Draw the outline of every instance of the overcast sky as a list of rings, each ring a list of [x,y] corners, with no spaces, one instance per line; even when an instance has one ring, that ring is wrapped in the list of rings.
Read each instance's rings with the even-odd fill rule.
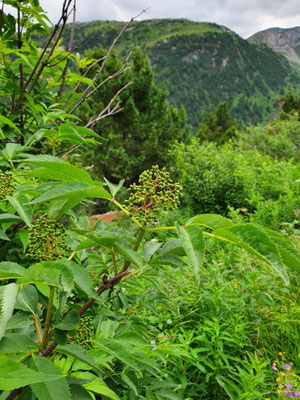
[[[81,22],[96,20],[113,20],[126,21],[137,15],[144,9],[150,7],[148,11],[140,16],[137,20],[156,18],[186,18],[195,21],[203,22],[201,21],[213,22],[224,25],[237,33],[242,37],[246,38],[258,31],[273,27],[279,27],[286,28],[300,26],[300,0],[77,0],[77,20]],[[48,16],[52,22],[56,22],[60,11],[63,0],[40,0],[41,5],[48,12]]]

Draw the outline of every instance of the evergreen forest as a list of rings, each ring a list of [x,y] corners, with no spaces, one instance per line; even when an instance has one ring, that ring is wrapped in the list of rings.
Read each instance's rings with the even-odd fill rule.
[[[37,0],[4,0],[0,15],[0,400],[74,400],[273,400],[300,397],[300,351],[299,332],[300,310],[300,103],[299,71],[283,57],[266,46],[247,42],[225,27],[210,23],[196,23],[182,19],[118,22],[106,21],[83,24],[75,22],[76,1],[63,0],[59,21],[50,21]]]

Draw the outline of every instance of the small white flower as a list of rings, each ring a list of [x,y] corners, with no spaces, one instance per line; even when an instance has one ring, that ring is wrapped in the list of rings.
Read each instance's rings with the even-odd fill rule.
[[[167,322],[167,324],[172,324],[174,322],[170,319],[168,319]]]

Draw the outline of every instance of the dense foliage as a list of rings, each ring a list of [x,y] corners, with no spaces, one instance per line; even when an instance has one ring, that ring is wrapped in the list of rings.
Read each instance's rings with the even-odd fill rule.
[[[122,57],[126,57],[130,51],[138,46],[147,54],[154,72],[155,81],[160,84],[164,82],[168,91],[168,97],[172,105],[179,107],[183,105],[187,113],[188,121],[196,129],[205,114],[212,111],[220,102],[226,102],[234,118],[239,124],[256,123],[266,120],[274,112],[273,101],[280,95],[285,94],[289,89],[296,89],[299,81],[299,72],[291,66],[283,55],[276,53],[265,44],[257,44],[248,42],[226,28],[215,24],[202,23],[175,19],[147,20],[134,23],[125,33],[116,46],[117,51]],[[106,49],[120,28],[120,23],[112,21],[97,21],[87,24],[80,23],[76,28],[78,38],[88,37],[87,41],[83,43],[79,49],[81,52],[101,43]],[[68,42],[70,27],[66,33],[66,43]]]
[[[123,178],[128,182],[137,181],[139,174],[157,163],[161,166],[165,165],[168,153],[166,151],[175,140],[183,141],[187,139],[189,129],[185,122],[186,119],[184,109],[179,110],[168,104],[166,90],[155,85],[152,72],[147,59],[139,48],[131,56],[131,68],[111,83],[109,89],[105,86],[96,91],[91,97],[93,103],[88,113],[84,113],[82,119],[88,121],[94,113],[98,113],[116,92],[126,85],[130,85],[120,96],[123,111],[94,125],[94,130],[104,138],[106,151],[100,158],[98,154],[101,150],[101,146],[96,148],[92,146],[88,152],[84,152],[83,156],[85,161],[94,165],[94,171],[97,176],[104,176],[108,179],[117,182]],[[100,78],[103,79],[116,73],[121,67],[121,62],[113,56]],[[87,52],[86,57],[92,60],[97,59],[104,55],[103,51],[96,49],[92,52]],[[94,74],[93,69],[88,74]]]
[[[292,242],[287,236],[244,220],[235,207],[247,204],[250,216],[271,226],[256,213],[266,205],[280,204],[284,219],[298,201],[299,165],[293,160],[278,161],[255,150],[241,150],[240,145],[191,142],[176,144],[167,156],[168,147],[174,139],[184,139],[183,113],[167,105],[164,91],[156,87],[147,61],[139,51],[134,54],[131,70],[132,86],[127,85],[127,64],[120,66],[111,51],[84,57],[71,54],[72,39],[66,49],[59,46],[65,23],[72,10],[72,1],[64,0],[60,19],[52,34],[48,30],[45,16],[37,0],[8,1],[15,8],[16,18],[3,10],[0,26],[2,41],[0,79],[1,102],[0,133],[0,399],[51,400],[62,399],[189,400],[193,399],[240,400],[298,397],[300,393],[298,315],[300,258],[295,237]],[[172,175],[179,178],[179,183],[174,182],[170,173],[156,165],[143,172],[129,188],[130,196],[124,205],[117,200],[124,181],[113,183],[91,171],[91,162],[105,160],[116,163],[113,144],[109,148],[98,133],[117,135],[115,129],[126,128],[126,123],[110,119],[122,116],[120,108],[128,100],[132,105],[123,112],[134,128],[151,135],[147,150],[135,139],[150,165],[152,150],[162,163],[168,159]],[[100,219],[92,228],[86,215],[97,198],[122,211],[122,221],[109,225]],[[97,153],[87,166],[74,151],[93,143]],[[50,34],[46,48],[40,49],[30,35]],[[170,121],[174,122],[176,134],[163,137],[159,125],[163,122],[165,130]],[[214,207],[225,214],[230,205],[232,220],[209,212]],[[143,118],[144,114],[151,118],[149,131]],[[101,99],[97,99],[96,89],[101,89]],[[296,123],[294,114],[286,122]],[[177,209],[181,195],[183,207]],[[128,148],[127,161],[135,165],[130,158]],[[121,152],[116,139],[116,153]],[[118,79],[107,79],[111,73]]]

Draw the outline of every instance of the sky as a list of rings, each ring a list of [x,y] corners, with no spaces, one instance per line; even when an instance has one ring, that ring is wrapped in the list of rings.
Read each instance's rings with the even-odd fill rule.
[[[300,0],[77,0],[77,21],[84,22],[95,20],[110,20],[127,21],[139,14],[143,10],[149,8],[146,12],[136,19],[139,20],[157,18],[186,18],[193,21],[204,22],[213,22],[227,27],[235,32],[245,39],[258,31],[274,27],[288,28],[300,26]],[[63,0],[40,0],[40,4],[48,13],[48,17],[54,24],[59,16]]]

